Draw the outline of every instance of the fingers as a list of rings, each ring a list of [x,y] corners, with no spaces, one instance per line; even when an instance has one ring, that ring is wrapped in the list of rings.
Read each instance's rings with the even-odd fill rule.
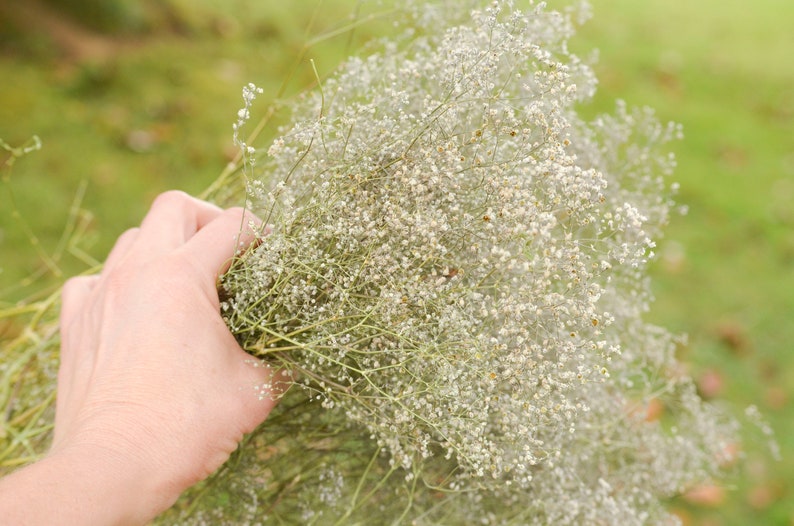
[[[70,420],[71,412],[68,408],[72,407],[75,399],[80,398],[85,389],[84,382],[79,381],[78,364],[91,361],[91,347],[83,342],[75,344],[80,334],[80,316],[85,315],[86,311],[91,309],[91,298],[99,279],[99,275],[92,275],[71,278],[63,285],[61,298],[62,304],[60,317],[61,337],[61,350],[57,384],[55,442],[59,441],[64,426],[62,422]]]
[[[235,254],[248,246],[255,240],[260,229],[260,221],[256,216],[240,208],[233,208],[224,212],[196,233],[184,246],[185,253],[201,272],[215,279],[219,273],[225,271]]]
[[[170,191],[159,195],[155,200],[141,225],[137,243],[143,251],[155,255],[159,255],[174,249],[182,245],[205,226],[218,217],[224,212],[219,207],[192,197],[180,191]]]
[[[96,274],[95,275],[81,276],[71,278],[67,280],[62,289],[62,294],[61,298],[62,304],[60,316],[60,325],[62,330],[68,327],[75,315],[83,311],[88,298],[99,278]]]
[[[135,241],[138,239],[140,232],[140,228],[133,228],[124,232],[117,240],[106,260],[103,267],[102,274],[105,275],[112,270],[126,257]]]
[[[182,246],[214,221],[227,215],[219,225],[214,225],[212,229],[201,236],[195,259],[212,267],[209,271],[214,276],[235,253],[236,248],[243,248],[249,245],[256,236],[248,224],[252,219],[258,225],[258,220],[252,215],[245,216],[240,208],[225,212],[216,206],[192,197],[180,191],[170,191],[157,196],[139,228],[130,229],[120,236],[106,261],[102,274],[106,276],[111,272],[129,255],[134,255],[137,263],[164,255]]]

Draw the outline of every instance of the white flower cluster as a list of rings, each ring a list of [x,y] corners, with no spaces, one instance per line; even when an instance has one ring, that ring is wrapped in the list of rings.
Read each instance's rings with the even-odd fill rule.
[[[263,93],[263,90],[252,83],[243,87],[242,94],[244,105],[237,113],[237,119],[233,126],[233,141],[235,145],[239,147],[243,155],[244,161],[250,161],[256,152],[255,148],[247,144],[244,140],[240,138],[240,131],[245,124],[250,118],[250,109],[257,95]]]
[[[619,104],[615,114],[584,123],[575,110],[595,92],[591,70],[566,50],[573,26],[568,17],[540,6],[523,11],[502,0],[468,12],[471,2],[421,2],[416,9],[417,33],[366,58],[355,58],[296,106],[293,122],[258,163],[259,181],[250,185],[252,209],[274,226],[223,278],[223,315],[240,342],[250,353],[278,362],[293,372],[308,401],[289,410],[314,411],[333,434],[359,434],[384,451],[390,471],[411,488],[403,516],[422,524],[462,517],[486,523],[557,524],[646,524],[667,517],[660,501],[718,470],[732,429],[701,401],[675,363],[673,337],[641,320],[650,300],[644,269],[670,208],[663,179],[674,163],[659,147],[679,134],[677,126],[661,126],[649,111],[631,111]],[[368,464],[357,475],[341,460],[333,480],[349,480],[352,503],[360,498]],[[649,421],[644,407],[656,399],[670,403],[669,422]]]

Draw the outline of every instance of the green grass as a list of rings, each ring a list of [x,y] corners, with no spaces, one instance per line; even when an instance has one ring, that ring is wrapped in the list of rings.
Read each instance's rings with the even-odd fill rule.
[[[219,11],[210,0],[197,4],[204,7],[204,19],[190,11],[184,21],[192,28],[188,36],[165,32],[142,39],[123,39],[111,60],[78,62],[58,60],[57,51],[42,44],[40,38],[20,52],[18,47],[0,53],[0,119],[0,137],[15,147],[35,134],[41,138],[44,149],[17,162],[0,193],[0,242],[4,254],[0,266],[0,300],[18,300],[52,280],[44,279],[31,288],[18,286],[42,262],[13,215],[8,190],[13,191],[17,205],[44,247],[54,247],[63,230],[73,197],[81,180],[88,183],[84,206],[95,218],[84,241],[101,260],[121,231],[138,223],[155,194],[174,187],[195,194],[208,187],[235,153],[231,138],[231,125],[241,104],[240,90],[245,83],[255,82],[265,89],[264,103],[282,93],[292,95],[315,80],[309,58],[314,60],[321,75],[335,66],[348,49],[356,48],[378,24],[365,24],[351,37],[350,32],[318,41],[300,59],[308,40],[348,24],[356,3],[343,0],[307,3],[297,10],[284,3],[237,2],[223,9],[239,8],[236,12]],[[67,257],[59,264],[68,275],[86,266]],[[220,34],[215,26],[234,26]]]
[[[784,459],[774,462],[755,433],[748,432],[743,445],[747,459],[732,478],[723,502],[713,507],[675,503],[694,525],[794,524],[794,413],[791,402],[794,391],[794,261],[794,71],[790,33],[794,4],[788,0],[760,0],[751,4],[737,0],[662,1],[592,0],[595,16],[582,30],[572,46],[579,51],[601,50],[596,70],[601,83],[592,111],[612,109],[615,98],[656,108],[661,119],[682,122],[687,138],[674,146],[680,163],[675,179],[682,184],[678,199],[690,212],[674,218],[660,247],[661,258],[654,267],[654,288],[658,298],[650,317],[667,327],[690,335],[688,346],[681,351],[696,377],[711,369],[724,380],[716,399],[737,413],[750,404],[756,404],[774,426]],[[38,133],[45,148],[16,162],[7,184],[0,185],[0,303],[15,302],[62,278],[51,275],[20,289],[23,278],[43,264],[13,214],[5,190],[12,189],[24,217],[47,251],[56,247],[81,181],[88,182],[83,206],[93,214],[82,244],[100,261],[118,234],[138,223],[155,194],[172,187],[198,194],[219,174],[232,154],[231,131],[242,84],[253,80],[274,97],[301,51],[315,3],[205,1],[197,4],[171,0],[189,31],[184,34],[161,32],[126,40],[110,61],[96,64],[59,60],[47,43],[30,37],[28,51],[0,51],[0,137],[16,146]],[[328,71],[349,46],[347,35],[330,39],[309,50],[321,71]],[[325,2],[312,35],[341,22],[356,1]],[[290,94],[313,79],[310,65],[299,61]],[[86,269],[85,263],[67,254],[58,264],[66,275]],[[379,29],[366,24],[356,32],[358,40]]]

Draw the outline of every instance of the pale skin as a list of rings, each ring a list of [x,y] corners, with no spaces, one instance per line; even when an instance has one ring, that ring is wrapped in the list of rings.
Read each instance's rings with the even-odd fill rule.
[[[76,524],[87,525],[144,524],[172,505],[184,490],[216,471],[234,451],[245,433],[253,431],[267,416],[278,398],[262,387],[286,381],[244,353],[226,327],[219,313],[217,278],[238,248],[253,242],[248,223],[257,220],[238,209],[223,210],[177,191],[159,195],[139,228],[128,230],[118,239],[99,275],[71,278],[64,286],[60,323],[62,339],[54,435],[51,451],[41,460],[0,479],[0,515],[4,524],[27,525]]]

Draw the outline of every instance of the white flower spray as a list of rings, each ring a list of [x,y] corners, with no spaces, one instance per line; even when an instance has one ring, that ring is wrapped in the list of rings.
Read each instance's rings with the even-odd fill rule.
[[[294,118],[249,175],[249,205],[273,228],[222,277],[223,316],[246,350],[293,371],[297,384],[238,460],[249,484],[262,486],[251,520],[312,520],[322,524],[365,522],[376,510],[383,523],[432,524],[657,524],[672,520],[663,500],[720,471],[734,428],[698,397],[689,378],[680,374],[674,356],[675,338],[641,319],[651,299],[644,271],[671,206],[664,180],[675,164],[663,146],[681,133],[676,125],[661,126],[650,111],[617,106],[615,114],[584,123],[576,111],[596,90],[592,71],[566,49],[574,28],[569,16],[537,6],[523,11],[506,0],[468,11],[478,2],[422,2],[413,7],[415,34],[384,44],[381,52],[352,60],[294,107]],[[648,418],[646,407],[659,400],[668,408],[663,421]],[[234,136],[246,119],[255,88],[249,85]],[[272,454],[256,456],[257,443]]]

